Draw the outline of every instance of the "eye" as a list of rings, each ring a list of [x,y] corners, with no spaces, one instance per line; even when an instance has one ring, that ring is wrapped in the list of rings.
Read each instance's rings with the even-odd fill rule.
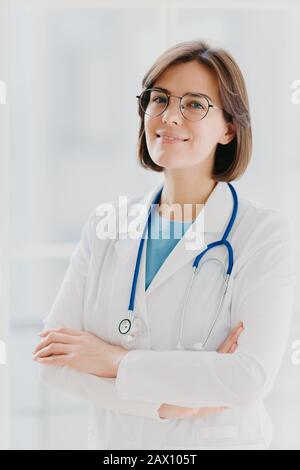
[[[151,100],[154,102],[158,102],[159,104],[159,101],[156,100],[163,100],[161,101],[160,102],[163,102],[164,99],[166,102],[166,98],[161,96],[156,96],[158,97],[155,97]]]
[[[195,104],[197,109],[205,109],[204,108],[204,106],[200,103],[195,101],[190,103],[191,106]],[[198,108],[197,107],[198,105]]]

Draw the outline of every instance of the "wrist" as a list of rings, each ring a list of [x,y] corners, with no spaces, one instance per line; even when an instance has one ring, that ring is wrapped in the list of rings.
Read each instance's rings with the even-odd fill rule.
[[[117,377],[119,366],[121,361],[124,357],[129,351],[121,347],[117,347],[113,365],[114,372],[114,377]]]

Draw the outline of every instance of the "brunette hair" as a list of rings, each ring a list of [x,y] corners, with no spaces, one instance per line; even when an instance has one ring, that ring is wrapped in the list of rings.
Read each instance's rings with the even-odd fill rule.
[[[239,178],[245,171],[250,161],[252,150],[252,135],[248,96],[244,79],[241,70],[233,58],[226,50],[219,48],[212,48],[207,42],[200,40],[192,40],[179,43],[166,50],[156,60],[145,75],[142,81],[142,89],[151,88],[160,75],[170,66],[195,60],[199,63],[207,66],[215,75],[218,81],[221,102],[224,109],[223,114],[225,120],[234,124],[236,128],[236,133],[233,139],[227,144],[217,144],[211,178],[217,181],[229,182]],[[139,115],[141,119],[137,148],[138,159],[142,167],[151,169],[158,172],[162,172],[164,168],[154,163],[148,151],[145,135],[144,120],[144,114],[139,106]]]

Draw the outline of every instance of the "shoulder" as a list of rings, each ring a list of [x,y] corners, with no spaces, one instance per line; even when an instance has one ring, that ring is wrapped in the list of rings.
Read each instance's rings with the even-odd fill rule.
[[[101,240],[114,239],[118,238],[119,233],[122,229],[122,223],[130,211],[136,210],[143,202],[145,196],[140,195],[130,196],[122,195],[116,199],[99,203],[98,205],[93,208],[84,224],[83,230],[86,231],[91,241],[95,239]]]
[[[246,283],[253,282],[260,282],[261,278],[267,280],[269,276],[273,283],[282,280],[291,282],[294,280],[296,271],[295,260],[295,244],[294,229],[292,221],[288,215],[283,211],[273,207],[269,207],[251,199],[239,196],[239,208],[236,220],[236,227],[231,239],[234,250],[235,261],[234,266],[234,278],[244,279]]]
[[[237,225],[233,243],[234,243],[237,263],[237,268],[245,265],[254,264],[257,270],[260,269],[268,263],[273,266],[277,262],[279,266],[288,265],[289,273],[295,269],[293,266],[295,255],[295,241],[293,224],[289,216],[284,212],[275,208],[268,207],[256,201],[242,197],[239,197],[239,214],[236,220]]]
[[[240,211],[239,218],[239,223],[246,233],[248,237],[255,239],[259,238],[261,242],[265,242],[269,240],[277,240],[279,241],[283,239],[290,238],[293,236],[293,224],[288,214],[276,208],[268,207],[259,202],[243,197],[239,198],[239,207]]]

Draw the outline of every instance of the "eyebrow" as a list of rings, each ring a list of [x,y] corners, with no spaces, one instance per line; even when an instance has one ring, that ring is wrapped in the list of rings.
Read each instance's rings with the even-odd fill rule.
[[[190,91],[192,92],[188,92],[186,93],[200,94],[206,97],[211,101],[213,101],[210,96],[204,93],[200,92],[196,92]],[[153,86],[153,88],[157,88],[168,93],[171,93],[172,94],[170,90],[167,89],[160,86]]]

